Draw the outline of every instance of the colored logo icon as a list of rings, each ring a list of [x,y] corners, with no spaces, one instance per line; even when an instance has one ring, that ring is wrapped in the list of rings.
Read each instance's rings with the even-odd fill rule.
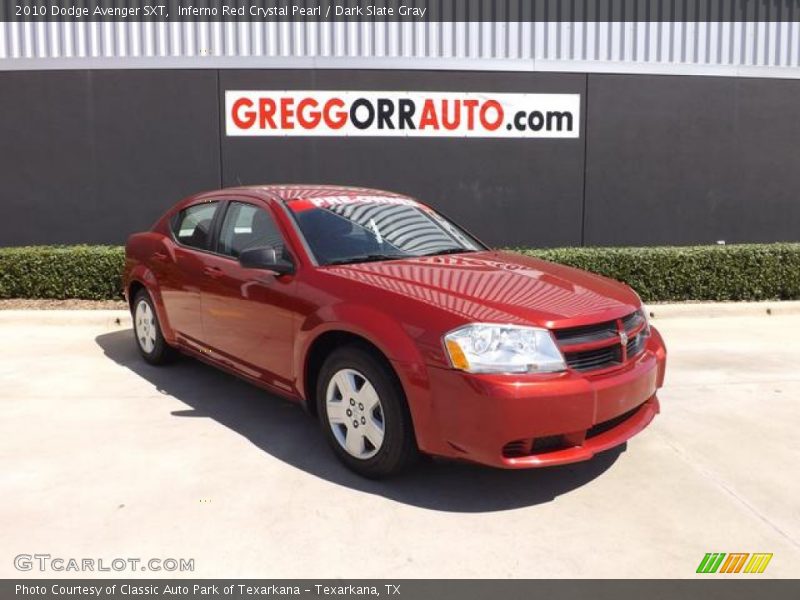
[[[746,573],[750,574],[763,573],[774,555],[771,553],[706,553],[697,568],[696,572],[704,574],[713,574],[717,573],[724,574]]]

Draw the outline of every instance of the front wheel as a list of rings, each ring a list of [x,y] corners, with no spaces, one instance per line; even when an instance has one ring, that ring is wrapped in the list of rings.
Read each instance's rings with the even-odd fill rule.
[[[318,380],[316,394],[318,412],[323,430],[334,451],[343,463],[358,474],[372,479],[397,474],[414,462],[418,454],[412,423],[404,394],[389,366],[375,358],[359,346],[348,346],[333,352],[323,364]]]
[[[134,333],[138,350],[144,359],[150,364],[157,365],[168,363],[177,357],[177,351],[165,342],[151,297],[146,290],[142,289],[136,294],[133,304],[133,319]]]

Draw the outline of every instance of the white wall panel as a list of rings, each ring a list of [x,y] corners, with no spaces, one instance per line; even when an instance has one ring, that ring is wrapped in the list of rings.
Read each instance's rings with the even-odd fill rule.
[[[702,74],[800,78],[800,22],[711,23],[651,22],[429,22],[425,23],[375,22],[185,22],[161,23],[127,22],[112,23],[94,22],[32,23],[0,22],[0,69],[155,68],[390,68]]]

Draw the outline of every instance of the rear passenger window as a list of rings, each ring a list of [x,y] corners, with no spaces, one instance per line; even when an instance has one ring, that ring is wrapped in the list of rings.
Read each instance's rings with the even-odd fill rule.
[[[173,221],[172,226],[173,233],[177,241],[184,245],[200,249],[209,249],[209,245],[213,220],[219,205],[218,201],[191,206],[181,211]]]
[[[220,232],[218,248],[219,253],[237,258],[243,250],[259,247],[270,246],[274,248],[278,257],[284,256],[285,246],[282,236],[271,215],[265,210],[249,204],[238,202],[230,202]]]

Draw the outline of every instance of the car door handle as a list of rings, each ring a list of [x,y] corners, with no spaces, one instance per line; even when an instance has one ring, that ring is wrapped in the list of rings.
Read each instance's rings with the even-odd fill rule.
[[[162,262],[167,260],[168,256],[166,253],[160,251],[156,251],[155,253],[154,251],[153,257],[155,260],[162,261]]]
[[[211,267],[204,267],[203,271],[205,275],[214,278],[220,277],[224,274],[222,270],[218,267],[213,266]]]

